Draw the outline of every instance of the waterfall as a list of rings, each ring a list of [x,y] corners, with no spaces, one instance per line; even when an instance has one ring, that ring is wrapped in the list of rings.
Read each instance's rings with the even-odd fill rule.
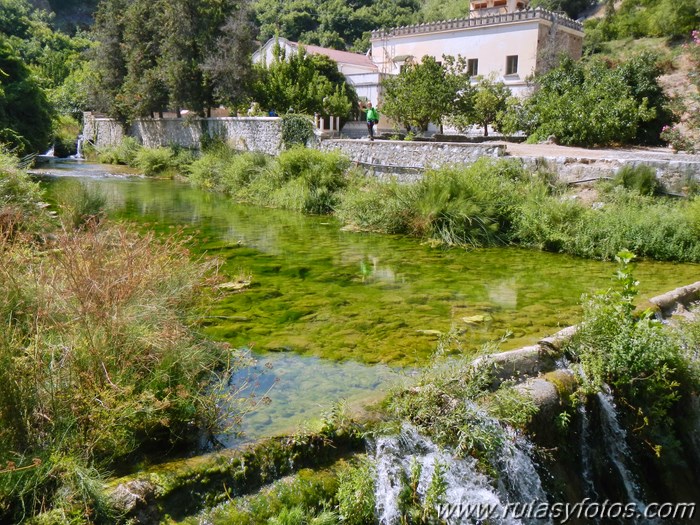
[[[82,134],[78,136],[76,150],[76,154],[72,156],[70,157],[74,159],[80,160],[84,159],[82,152],[84,140],[84,138]]]
[[[445,496],[447,513],[443,516],[449,524],[464,524],[485,523],[502,525],[545,524],[552,521],[524,519],[522,504],[547,501],[539,476],[529,455],[531,446],[525,439],[479,412],[479,422],[487,432],[496,432],[502,443],[495,454],[498,458],[495,465],[501,475],[495,486],[478,468],[475,458],[456,458],[450,451],[441,449],[429,439],[420,435],[415,428],[405,424],[398,436],[380,438],[376,444],[375,455],[377,472],[376,493],[377,514],[382,525],[393,525],[399,523],[401,515],[398,502],[402,486],[401,479],[409,474],[414,463],[420,464],[421,470],[417,491],[420,497],[424,498],[432,479],[437,464],[442,465],[446,487]],[[459,509],[450,515],[450,509]],[[459,510],[464,513],[460,517]]]
[[[612,463],[620,476],[628,502],[634,502],[640,511],[646,508],[646,504],[642,501],[641,489],[635,479],[634,475],[627,465],[631,463],[631,457],[626,438],[626,433],[620,424],[612,395],[607,392],[598,392],[597,397],[600,408],[602,433],[606,455]],[[654,523],[650,520],[644,520],[638,523]]]
[[[590,444],[593,438],[588,415],[585,405],[581,405],[578,409],[581,423],[580,434],[580,440],[581,472],[584,488],[584,495],[594,500],[597,499],[597,493],[595,489],[595,484],[593,472],[593,461]]]
[[[55,155],[54,145],[52,144],[50,148],[44,153],[41,155],[44,157],[54,157]]]

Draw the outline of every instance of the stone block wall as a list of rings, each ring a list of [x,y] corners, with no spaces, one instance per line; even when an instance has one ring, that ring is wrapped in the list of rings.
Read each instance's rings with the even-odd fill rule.
[[[259,151],[272,155],[278,154],[281,150],[281,124],[279,118],[269,117],[247,117],[237,118],[231,117],[223,118],[140,119],[131,124],[127,129],[114,119],[98,117],[85,113],[83,135],[98,147],[116,145],[126,136],[132,136],[145,146],[152,148],[163,146],[176,145],[188,148],[200,148],[203,137],[220,138],[235,149],[243,151]]]
[[[446,143],[406,141],[377,140],[372,142],[365,140],[332,139],[321,141],[319,148],[324,151],[340,151],[358,165],[373,172],[380,179],[390,175],[406,182],[419,179],[424,169],[435,168],[448,165],[470,164],[482,157],[502,157],[505,153],[505,146],[485,143],[476,144],[468,143]]]

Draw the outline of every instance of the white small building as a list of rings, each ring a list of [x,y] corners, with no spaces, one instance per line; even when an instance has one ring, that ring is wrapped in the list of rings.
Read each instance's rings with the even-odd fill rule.
[[[359,97],[369,100],[376,104],[378,99],[378,90],[383,77],[378,68],[368,55],[343,51],[311,45],[302,44],[279,37],[270,39],[254,53],[252,59],[253,63],[261,63],[270,64],[274,59],[274,52],[275,44],[278,44],[286,56],[297,53],[301,45],[307,54],[325,55],[337,63],[339,71],[344,74],[349,84],[354,87]]]

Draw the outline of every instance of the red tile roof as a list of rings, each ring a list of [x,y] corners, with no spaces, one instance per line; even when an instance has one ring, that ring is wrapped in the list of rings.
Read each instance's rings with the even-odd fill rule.
[[[363,54],[343,51],[327,48],[311,45],[301,44],[308,54],[321,54],[326,56],[339,63],[350,64],[369,68],[373,70],[377,70],[377,66],[372,61],[369,57]],[[294,46],[299,46],[299,43],[290,41],[289,43]]]

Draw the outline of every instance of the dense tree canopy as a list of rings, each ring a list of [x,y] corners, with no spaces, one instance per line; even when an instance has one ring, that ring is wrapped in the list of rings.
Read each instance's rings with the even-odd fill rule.
[[[274,109],[279,113],[290,111],[298,113],[332,115],[346,118],[350,116],[352,108],[357,107],[357,96],[353,88],[347,84],[345,78],[338,70],[336,63],[324,55],[307,54],[302,45],[297,52],[287,58],[278,45],[275,50],[275,59],[267,67],[262,65],[256,67],[256,81],[254,91],[254,98],[262,107],[269,110]]]
[[[98,44],[93,53],[92,66],[98,78],[93,87],[92,99],[96,109],[125,120],[149,115],[169,107],[176,111],[185,108],[203,115],[208,108],[222,103],[233,104],[240,101],[250,83],[251,59],[255,30],[249,19],[246,0],[103,0],[100,4],[93,33]]]
[[[656,82],[653,70],[647,69],[647,76],[638,77],[626,68],[613,68],[601,60],[593,60],[586,62],[575,62],[566,57],[561,65],[536,79],[537,89],[533,96],[525,102],[525,113],[527,117],[523,126],[533,140],[542,140],[554,135],[559,143],[569,145],[592,146],[631,143],[639,140],[640,134],[644,134],[644,125],[656,119],[657,107],[649,104],[659,102],[648,98],[655,92],[651,86]]]
[[[44,93],[19,55],[13,48],[7,38],[0,33],[0,145],[4,145],[20,155],[46,150],[50,143],[52,135],[52,121],[53,113]]]
[[[420,63],[406,64],[399,75],[387,78],[383,83],[384,93],[384,100],[381,111],[408,129],[415,127],[424,132],[431,122],[440,124],[445,116],[449,114],[456,97],[455,79],[454,75],[449,75],[446,69],[432,57],[426,55]]]

